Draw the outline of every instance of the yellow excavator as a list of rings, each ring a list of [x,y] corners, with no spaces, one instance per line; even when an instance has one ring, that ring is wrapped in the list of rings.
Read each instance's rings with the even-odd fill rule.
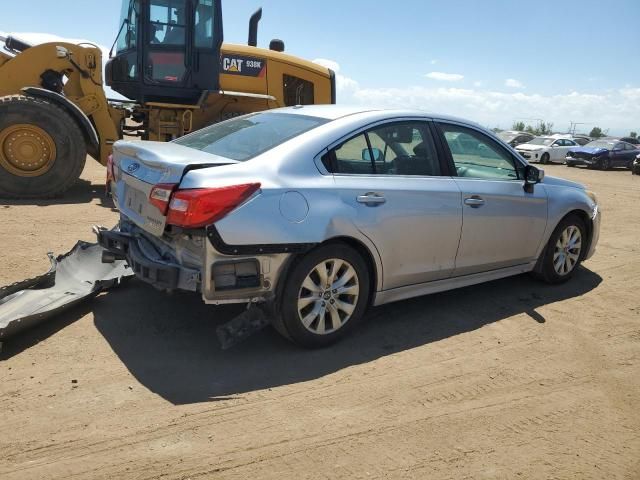
[[[82,171],[87,154],[105,166],[114,143],[125,135],[160,141],[168,141],[208,125],[237,115],[290,105],[335,103],[335,75],[330,69],[284,53],[284,42],[276,39],[271,41],[268,49],[257,48],[257,32],[262,10],[255,12],[250,19],[248,45],[223,44],[222,0],[123,0],[118,34],[105,68],[105,83],[127,100],[107,99],[103,85],[102,51],[95,45],[54,42],[33,46],[13,37],[0,37],[5,49],[0,51],[0,198],[48,198],[61,195],[76,182]]]

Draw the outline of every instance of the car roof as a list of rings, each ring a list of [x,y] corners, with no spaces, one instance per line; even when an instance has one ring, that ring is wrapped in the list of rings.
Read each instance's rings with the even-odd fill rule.
[[[357,115],[361,117],[371,117],[373,121],[382,117],[388,118],[399,117],[421,117],[435,119],[452,121],[485,128],[472,121],[453,116],[438,114],[416,109],[388,109],[371,107],[334,105],[300,105],[298,106],[286,107],[265,111],[272,112],[303,115],[317,117],[329,120],[335,120],[353,115]]]

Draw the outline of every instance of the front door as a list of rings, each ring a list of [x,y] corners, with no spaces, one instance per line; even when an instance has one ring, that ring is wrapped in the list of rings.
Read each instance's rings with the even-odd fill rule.
[[[335,146],[323,157],[323,161],[334,174],[336,186],[343,202],[351,206],[354,212],[352,218],[359,230],[375,244],[383,264],[383,290],[448,278],[452,275],[462,224],[461,193],[453,177],[441,175],[443,171],[427,121],[407,121],[381,124],[359,133]]]
[[[547,196],[543,185],[536,185],[531,193],[524,191],[524,164],[482,131],[452,123],[440,122],[439,127],[442,139],[450,154],[450,159],[457,173],[455,180],[462,193],[463,228],[453,276],[460,276],[528,263],[534,260],[543,237],[547,220]]]

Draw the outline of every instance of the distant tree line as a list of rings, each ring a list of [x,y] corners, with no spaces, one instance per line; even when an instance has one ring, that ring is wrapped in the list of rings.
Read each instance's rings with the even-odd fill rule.
[[[525,123],[521,121],[518,121],[513,123],[512,129],[518,131],[523,131],[529,133],[533,135],[540,136],[549,135],[553,133],[553,123],[541,121],[537,126],[525,125]]]

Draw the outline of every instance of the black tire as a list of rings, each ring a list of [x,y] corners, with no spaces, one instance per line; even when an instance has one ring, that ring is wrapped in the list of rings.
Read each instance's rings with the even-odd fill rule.
[[[544,153],[541,157],[540,159],[540,163],[543,164],[548,164],[549,162],[550,156],[548,153]]]
[[[573,276],[583,260],[588,241],[586,227],[582,219],[574,213],[564,218],[557,226],[550,237],[548,243],[539,259],[533,274],[539,279],[551,284],[564,283]],[[558,273],[554,265],[554,258],[556,251],[556,246],[563,232],[572,226],[579,229],[581,237],[581,247],[579,252],[577,252],[578,258],[571,270],[563,274]],[[576,253],[574,249],[573,253]]]
[[[49,169],[38,176],[20,176],[11,172],[3,167],[0,158],[0,196],[5,198],[34,199],[50,198],[60,196],[77,181],[84,167],[87,153],[85,141],[81,131],[76,122],[61,108],[45,100],[23,95],[12,95],[0,98],[0,138],[4,130],[18,124],[32,125],[46,132],[53,141],[56,150],[55,157]],[[0,155],[3,155],[3,145],[0,145]]]
[[[600,170],[606,171],[611,169],[611,163],[609,158],[607,157],[605,157],[600,160],[599,165]]]
[[[361,321],[369,303],[370,293],[370,275],[366,264],[361,255],[354,249],[342,243],[329,243],[311,251],[294,264],[288,274],[278,302],[277,317],[273,324],[276,330],[295,343],[306,348],[317,348],[330,345],[348,333]],[[311,298],[311,293],[302,287],[303,283],[307,277],[313,274],[314,269],[325,261],[329,262],[332,259],[339,259],[355,270],[358,293],[356,299],[354,295],[336,295],[336,301],[353,302],[354,307],[350,316],[345,316],[346,320],[337,329],[327,328],[328,333],[315,333],[311,331],[313,324],[317,325],[316,330],[320,329],[319,325],[322,321],[322,328],[330,326],[331,316],[329,309],[329,298],[321,297],[322,292],[318,293],[318,300],[311,302],[307,308],[312,309],[317,303],[326,301],[327,307],[327,313],[315,317],[309,328],[305,327],[301,316],[308,314],[309,310],[298,310],[298,301],[303,292],[305,297]],[[342,269],[338,272],[347,271]]]
[[[566,162],[566,166],[572,168],[576,166],[574,163],[570,162]]]

